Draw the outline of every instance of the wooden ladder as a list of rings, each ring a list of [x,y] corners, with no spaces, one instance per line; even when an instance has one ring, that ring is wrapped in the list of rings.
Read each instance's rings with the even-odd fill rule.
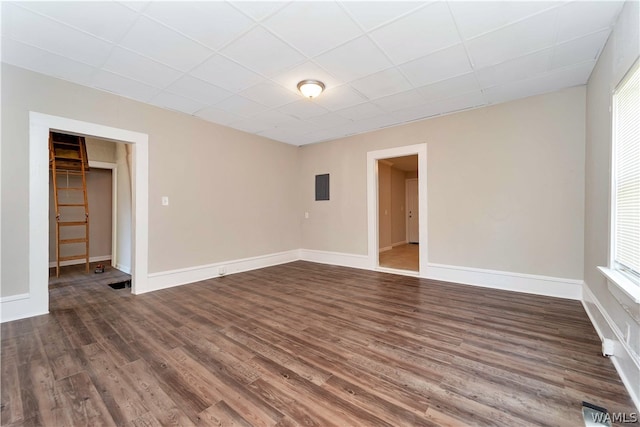
[[[56,277],[60,276],[60,263],[64,261],[85,259],[86,272],[89,272],[89,211],[86,178],[86,174],[89,168],[84,137],[50,132],[49,144],[50,160],[50,166],[52,173],[56,221]],[[69,252],[81,252],[77,245],[84,243],[83,253],[61,256],[61,245],[69,245]],[[60,178],[66,176],[66,186],[59,186]],[[81,226],[84,231],[83,235],[79,231]]]

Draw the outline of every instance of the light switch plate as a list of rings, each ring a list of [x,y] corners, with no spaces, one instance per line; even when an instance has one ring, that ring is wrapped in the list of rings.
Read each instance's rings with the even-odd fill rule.
[[[162,206],[168,206],[169,204],[169,200],[168,196],[162,196],[161,200]]]

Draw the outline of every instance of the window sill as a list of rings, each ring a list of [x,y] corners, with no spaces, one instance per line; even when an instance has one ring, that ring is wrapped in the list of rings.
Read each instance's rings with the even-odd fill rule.
[[[621,293],[632,303],[640,305],[640,287],[633,282],[623,274],[618,271],[605,267],[597,267],[600,271],[607,279],[609,283],[609,289],[615,295]]]

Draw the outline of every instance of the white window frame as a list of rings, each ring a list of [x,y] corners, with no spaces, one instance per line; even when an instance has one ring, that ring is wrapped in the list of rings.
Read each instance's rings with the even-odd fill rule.
[[[608,267],[599,267],[599,270],[603,273],[610,283],[609,288],[616,295],[620,295],[620,291],[635,304],[640,304],[640,283],[634,274],[621,269],[615,259],[616,231],[616,192],[617,188],[616,175],[617,171],[616,166],[616,148],[617,144],[616,135],[616,121],[617,117],[615,97],[621,85],[625,83],[630,76],[637,72],[640,72],[640,58],[631,66],[629,70],[616,86],[612,93],[611,104],[612,108],[611,121],[612,125],[611,146],[611,173],[610,177],[611,181],[610,202],[610,227],[609,256]]]

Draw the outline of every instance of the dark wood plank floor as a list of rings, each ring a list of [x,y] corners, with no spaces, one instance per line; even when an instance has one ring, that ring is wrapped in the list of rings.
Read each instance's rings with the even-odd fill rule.
[[[587,400],[619,413],[635,411],[609,359],[599,356],[600,342],[579,302],[464,286],[299,261],[283,265],[136,296],[98,284],[59,286],[51,290],[51,314],[2,324],[2,358],[1,425],[119,425],[126,426],[190,425],[258,426],[441,426],[445,425],[552,426],[581,426],[581,400]]]
[[[109,260],[101,262],[91,262],[89,272],[86,273],[85,264],[81,264],[61,267],[60,276],[56,277],[56,271],[55,267],[49,269],[49,288],[52,289],[57,287],[79,285],[84,284],[107,285],[131,280],[131,275],[117,269],[111,266],[111,262]],[[104,266],[104,273],[95,273],[95,269],[100,264]]]

